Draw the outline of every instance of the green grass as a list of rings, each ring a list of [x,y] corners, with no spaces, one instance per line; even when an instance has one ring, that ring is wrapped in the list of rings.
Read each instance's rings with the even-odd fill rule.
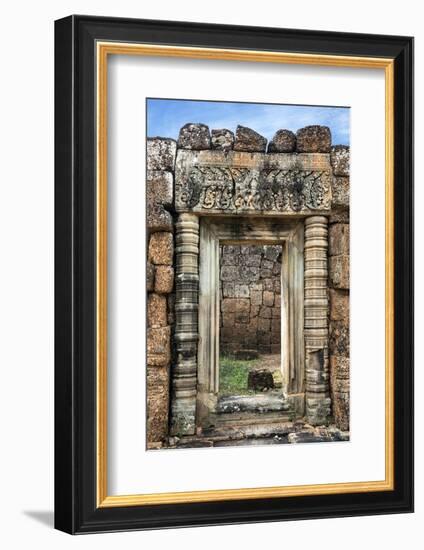
[[[247,395],[255,393],[247,389],[247,383],[249,370],[256,366],[258,362],[257,360],[236,360],[222,356],[220,358],[220,388],[219,393],[222,395]]]

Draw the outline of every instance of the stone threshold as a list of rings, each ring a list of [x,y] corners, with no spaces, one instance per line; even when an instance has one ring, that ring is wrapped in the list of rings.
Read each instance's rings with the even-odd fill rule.
[[[265,445],[274,444],[289,444],[331,442],[345,442],[350,440],[349,432],[338,429],[335,425],[314,427],[303,421],[294,422],[287,422],[259,424],[254,426],[222,426],[206,429],[194,436],[173,437],[169,438],[167,448],[188,448]]]

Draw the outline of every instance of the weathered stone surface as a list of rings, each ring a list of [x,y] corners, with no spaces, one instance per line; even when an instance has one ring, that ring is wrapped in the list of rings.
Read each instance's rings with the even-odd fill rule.
[[[264,291],[263,294],[263,304],[266,306],[273,306],[274,304],[274,293],[270,291]]]
[[[157,170],[174,171],[177,146],[176,141],[172,139],[164,138],[147,138],[147,170],[159,171]]]
[[[236,129],[236,133],[234,145],[234,151],[257,152],[265,152],[266,149],[267,139],[259,134],[253,130],[249,128],[239,125]]]
[[[329,282],[331,287],[339,289],[349,289],[349,255],[341,255],[337,256],[333,256],[329,258]]]
[[[350,147],[343,145],[338,145],[331,147],[330,160],[333,170],[333,174],[336,176],[349,176],[350,164]]]
[[[163,327],[167,325],[167,305],[166,296],[154,293],[150,293],[148,296],[147,313],[148,326],[154,328]]]
[[[173,243],[173,235],[169,232],[156,232],[151,235],[149,243],[148,258],[150,262],[156,265],[172,265],[173,261],[174,246]]]
[[[333,177],[332,186],[332,207],[337,209],[338,208],[343,208],[348,209],[350,202],[350,177]]]
[[[329,217],[329,222],[330,224],[339,223],[349,223],[349,219],[350,217],[349,212],[349,208],[343,207],[340,207],[332,209],[331,213]]]
[[[208,126],[200,123],[186,123],[180,130],[178,141],[178,147],[182,149],[199,150],[210,149],[211,142],[210,141],[210,135]]]
[[[296,134],[296,149],[298,152],[309,153],[330,153],[331,145],[331,133],[329,128],[326,126],[311,125],[313,126],[307,126],[298,130]]]
[[[343,320],[347,322],[349,321],[349,295],[348,291],[331,289],[329,290],[330,304],[330,319],[334,321]]]
[[[169,326],[165,327],[157,328],[147,328],[147,362],[149,366],[165,366],[169,365],[171,355],[170,354],[170,336],[171,332]]]
[[[239,213],[262,215],[281,213],[293,214],[302,213],[327,213],[331,207],[331,191],[332,173],[328,154],[272,153],[266,154],[231,151],[189,151],[179,150],[177,155],[175,179],[175,207],[178,212]]]
[[[234,133],[227,129],[213,129],[211,132],[211,148],[219,150],[228,151],[232,149],[234,144]]]
[[[258,358],[259,356],[258,351],[255,349],[246,349],[242,350],[237,350],[234,354],[234,358],[237,360],[253,360]]]
[[[148,448],[157,448],[151,443],[164,442],[168,434],[169,389],[169,367],[147,367],[147,436]]]
[[[235,298],[245,298],[249,297],[250,294],[248,285],[242,284],[244,285],[236,284],[235,283],[234,290],[234,294]]]
[[[155,282],[155,292],[162,294],[168,294],[172,292],[174,284],[174,269],[172,266],[164,265],[159,265],[156,267]]]
[[[270,393],[250,396],[241,396],[221,397],[218,402],[217,407],[217,412],[220,413],[249,412],[260,412],[258,413],[285,411],[288,410],[289,406],[286,399],[280,394],[276,392],[268,392]]]
[[[149,292],[154,290],[154,289],[155,267],[149,262],[147,262],[146,269],[146,290]]]
[[[349,254],[349,245],[350,237],[349,224],[343,224],[334,224],[330,225],[329,230],[329,255],[334,256],[344,254]]]
[[[284,129],[279,129],[275,134],[271,141],[269,142],[268,149],[268,153],[289,153],[295,151],[296,145],[296,136],[292,131]]]
[[[167,303],[168,321],[168,325],[174,325],[175,321],[175,294],[174,292],[168,295],[167,296]]]
[[[344,356],[348,357],[350,348],[349,339],[349,323],[348,319],[341,321],[330,321],[330,328],[329,349],[331,354],[334,355]]]
[[[274,388],[274,381],[272,373],[269,369],[254,369],[248,372],[248,389],[255,391],[267,391]]]
[[[332,354],[330,357],[330,363],[331,379],[333,384],[335,380],[342,380],[346,382],[345,391],[349,388],[350,368],[350,360],[348,355],[338,355]]]
[[[173,227],[172,215],[165,209],[171,207],[173,202],[173,177],[170,172],[158,171],[150,171],[147,172],[147,226],[150,232],[159,231],[172,231]]]

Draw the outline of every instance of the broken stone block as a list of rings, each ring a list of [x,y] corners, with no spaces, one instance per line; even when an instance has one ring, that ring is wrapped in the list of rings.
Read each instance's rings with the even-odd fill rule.
[[[274,380],[271,371],[267,369],[255,369],[248,372],[248,389],[255,391],[267,391],[274,388]]]
[[[296,134],[296,148],[297,152],[310,153],[315,153],[319,152],[324,153],[329,153],[331,148],[331,134],[330,130],[327,126],[311,125],[312,126],[307,126],[298,130]]]
[[[167,325],[167,304],[166,297],[159,294],[151,293],[148,295],[147,314],[148,326],[154,328],[163,327]]]
[[[149,366],[165,366],[169,365],[171,355],[170,354],[170,337],[171,333],[169,325],[168,327],[154,328],[147,328],[147,362]]]
[[[236,134],[234,146],[234,151],[259,152],[265,152],[266,149],[267,139],[262,136],[253,130],[249,128],[238,125],[236,130]]]
[[[332,182],[332,209],[344,208],[348,209],[350,201],[350,177],[342,177],[333,177]]]
[[[350,237],[349,224],[341,224],[331,224],[328,231],[329,243],[328,250],[329,256],[334,256],[344,254],[349,255],[349,241]]]
[[[155,267],[149,262],[147,262],[146,269],[146,290],[149,292],[154,290],[154,289]]]
[[[279,129],[275,134],[268,146],[268,153],[287,153],[295,151],[296,141],[296,136],[292,131],[284,129]]]
[[[197,150],[203,150],[210,149],[210,135],[208,126],[200,123],[187,123],[180,129],[178,141],[178,147],[182,149]]]
[[[156,267],[155,282],[155,291],[160,294],[168,294],[172,292],[174,284],[174,270],[172,266],[164,265],[160,265]]]
[[[331,147],[330,160],[332,167],[334,176],[349,176],[350,160],[350,147],[343,145],[338,145]]]
[[[349,321],[349,295],[348,291],[331,289],[329,290],[330,306],[330,319],[335,321],[340,320]]]
[[[330,286],[334,288],[343,289],[349,290],[349,255],[340,255],[338,256],[333,256],[329,258],[329,278]]]
[[[167,231],[171,232],[173,229],[173,222],[172,215],[160,205],[152,203],[147,203],[147,227],[150,233],[161,231]]]
[[[173,261],[174,246],[173,243],[173,235],[169,232],[156,232],[151,235],[149,243],[148,258],[150,262],[156,265],[172,265]]]
[[[228,151],[232,149],[234,144],[234,133],[227,129],[213,129],[211,132],[211,148],[217,150]]]
[[[274,304],[274,292],[270,291],[264,291],[263,294],[263,304],[266,306],[273,306]]]
[[[147,138],[147,170],[154,170],[173,171],[175,164],[177,145],[175,140],[164,138]]]
[[[339,207],[333,209],[330,216],[329,217],[329,224],[340,223],[349,223],[349,208],[343,207]]]

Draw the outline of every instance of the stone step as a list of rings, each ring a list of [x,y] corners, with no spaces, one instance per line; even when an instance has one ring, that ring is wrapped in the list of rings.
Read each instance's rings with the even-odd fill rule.
[[[268,392],[268,393],[243,396],[232,396],[220,397],[216,406],[216,414],[230,414],[246,412],[260,414],[272,412],[276,412],[289,411],[290,409],[287,399],[282,393],[276,392]]]

